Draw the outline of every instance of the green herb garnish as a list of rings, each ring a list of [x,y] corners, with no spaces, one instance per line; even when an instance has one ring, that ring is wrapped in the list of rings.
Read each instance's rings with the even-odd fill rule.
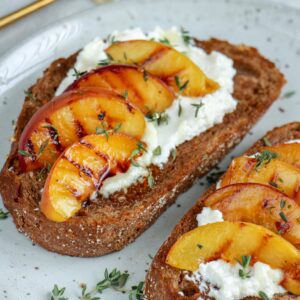
[[[265,292],[261,291],[260,290],[258,294],[259,296],[260,297],[264,300],[270,300],[268,296],[267,296]]]
[[[295,95],[296,93],[296,91],[288,91],[290,92],[285,92],[287,93],[283,94],[282,99],[286,99],[291,97]]]
[[[73,76],[77,78],[75,79],[77,79],[86,74],[88,72],[86,71],[79,72],[81,71],[79,71],[75,68],[73,68],[74,71]]]
[[[123,98],[127,101],[128,99],[128,90],[126,90],[121,94]]]
[[[161,39],[159,39],[159,42],[169,46],[171,46],[171,44],[169,40],[170,39],[168,39],[165,37]]]
[[[189,80],[186,80],[182,85],[180,77],[176,75],[175,78],[175,82],[177,87],[179,91],[179,94],[182,94],[187,87],[189,83]]]
[[[147,82],[149,75],[148,73],[144,68],[143,73],[143,77],[145,82]]]
[[[157,112],[153,113],[148,113],[146,116],[147,120],[151,122],[155,122],[158,126],[164,123],[168,124],[169,118],[168,114],[165,112]]]
[[[141,281],[137,286],[133,286],[131,287],[131,291],[129,293],[129,300],[135,300],[133,299],[142,300],[143,298],[144,282]]]
[[[100,293],[104,292],[102,291],[108,288],[113,288],[113,289],[118,291],[122,288],[123,288],[126,283],[129,276],[130,275],[126,272],[122,273],[118,270],[115,268],[110,274],[106,268],[104,274],[104,279],[98,283],[97,283],[96,287],[96,291]]]
[[[262,139],[266,147],[267,146],[272,146],[272,144],[267,137],[263,137]]]
[[[162,155],[161,154],[161,146],[157,146],[153,151],[153,155],[156,156]]]
[[[182,38],[185,44],[188,45],[190,44],[192,39],[188,31],[182,27],[181,26],[181,30]]]
[[[33,155],[26,151],[21,149],[19,149],[18,152],[18,154],[22,155],[20,156],[29,157],[33,157]]]
[[[8,218],[9,212],[4,212],[1,208],[0,210],[0,220],[4,220],[4,219]]]
[[[287,217],[286,216],[282,210],[279,214],[279,215],[283,221],[287,223],[288,221]]]
[[[132,152],[129,158],[129,161],[130,159],[132,165],[136,167],[140,167],[140,166],[136,160],[134,159],[135,157],[136,156],[142,153],[143,152],[147,152],[147,149],[145,148],[143,143],[139,141],[138,143],[137,141],[137,146]]]
[[[98,65],[101,66],[106,66],[110,64],[111,63],[111,59],[109,58],[105,59],[103,59],[98,62]]]
[[[28,97],[32,102],[33,98],[33,95],[31,91],[29,90],[25,90],[24,93],[26,97]]]
[[[279,156],[275,153],[267,150],[263,151],[263,152],[256,155],[255,158],[257,162],[255,168],[257,172],[258,170],[258,169],[268,164],[273,159]]]
[[[60,289],[56,284],[55,284],[53,289],[51,293],[51,300],[68,300],[68,298],[64,297],[64,293],[66,288],[64,287]]]
[[[172,160],[174,161],[176,159],[177,153],[176,148],[173,148],[171,151]]]
[[[179,100],[178,109],[178,117],[180,117],[182,113],[182,106]]]
[[[240,262],[238,259],[238,263],[241,265],[242,269],[239,269],[239,276],[243,279],[245,279],[250,278],[250,274],[249,267],[251,260],[251,256],[242,256],[242,258]]]
[[[190,104],[196,108],[195,113],[195,118],[199,117],[198,116],[199,109],[205,104],[201,103],[199,104]]]
[[[154,188],[153,187],[155,183],[151,170],[148,170],[149,172],[147,179],[148,183],[148,185],[150,188]]]

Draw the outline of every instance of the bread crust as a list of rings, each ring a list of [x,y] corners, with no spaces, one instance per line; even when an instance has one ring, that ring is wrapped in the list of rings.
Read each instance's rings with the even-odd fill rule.
[[[202,200],[212,193],[216,190],[216,185],[212,185],[197,201],[195,205],[189,210],[171,232],[168,238],[160,248],[153,260],[146,277],[145,290],[145,299],[149,300],[190,299],[196,299],[201,295],[197,294],[189,296],[181,296],[177,293],[180,291],[180,282],[184,273],[178,269],[172,268],[165,263],[166,257],[171,247],[181,235],[197,227],[196,215],[200,213],[203,207]],[[274,129],[266,134],[265,137],[274,145],[286,142],[287,141],[300,138],[300,122],[293,122]],[[261,148],[265,146],[263,139],[260,139],[245,153],[249,155],[257,153]],[[288,294],[284,295],[279,295],[272,298],[275,300],[299,299],[299,297]],[[247,297],[247,299],[261,299],[258,297]]]
[[[45,103],[51,100],[57,87],[76,60],[76,54],[66,59],[60,59],[52,63],[41,78],[31,88],[33,99],[26,98],[16,126],[15,137],[16,141],[12,145],[10,153],[0,175],[0,190],[5,206],[10,212],[19,231],[24,233],[36,243],[51,251],[73,256],[99,256],[121,249],[133,241],[155,221],[167,207],[173,203],[178,195],[188,189],[196,178],[202,176],[214,166],[238,143],[269,107],[279,95],[285,80],[274,64],[261,56],[255,48],[243,46],[235,46],[223,41],[214,39],[206,41],[195,40],[196,45],[208,52],[215,50],[223,53],[233,59],[237,74],[234,79],[234,91],[233,95],[238,101],[238,107],[234,112],[225,116],[224,122],[213,127],[190,141],[184,143],[177,147],[177,155],[174,161],[170,160],[162,169],[151,167],[155,182],[154,188],[150,189],[145,181],[131,186],[126,193],[122,192],[115,193],[107,199],[99,198],[82,208],[78,215],[63,223],[56,223],[49,220],[40,212],[38,208],[45,177],[37,172],[31,172],[23,174],[19,171],[17,156],[17,142],[24,127],[35,111]]]

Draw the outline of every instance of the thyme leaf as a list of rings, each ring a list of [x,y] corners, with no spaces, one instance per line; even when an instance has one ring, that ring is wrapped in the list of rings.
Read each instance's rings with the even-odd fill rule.
[[[195,111],[195,118],[199,117],[198,116],[199,109],[205,104],[201,103],[199,104],[190,104],[196,108]]]
[[[158,126],[164,123],[168,124],[169,119],[169,115],[165,112],[157,112],[153,113],[148,113],[146,116],[147,120],[150,122],[155,122]]]
[[[161,39],[159,39],[159,42],[169,46],[171,46],[171,44],[169,40],[170,39],[168,39],[165,37]]]
[[[260,297],[264,300],[270,300],[266,293],[262,291],[259,291],[258,296],[259,294],[259,298]]]
[[[129,275],[126,271],[123,273],[115,268],[109,274],[108,269],[105,269],[104,275],[104,279],[96,284],[96,291],[100,293],[104,292],[102,291],[108,288],[112,288],[115,290],[119,290],[124,287],[124,286],[126,283],[129,276]]]
[[[272,144],[267,137],[263,137],[263,139],[262,139],[266,147],[267,146],[272,146]]]
[[[245,279],[250,278],[250,274],[249,267],[251,260],[252,257],[250,256],[242,256],[242,258],[240,262],[238,259],[238,262],[241,266],[243,268],[239,269],[239,276],[243,279]]]
[[[158,146],[153,150],[153,154],[154,156],[158,156],[161,155],[161,146],[160,145]]]
[[[134,299],[138,300],[142,300],[143,298],[144,282],[140,281],[138,285],[134,286],[131,287],[131,291],[129,293],[129,300],[134,300]]]
[[[88,72],[86,71],[79,72],[81,71],[79,71],[75,68],[73,68],[74,73],[73,74],[74,78],[75,76],[76,78],[77,79],[86,74]]]
[[[190,44],[192,40],[191,35],[190,37],[189,31],[188,31],[182,27],[181,26],[181,30],[182,38],[183,40],[186,45],[190,45]]]
[[[64,293],[66,288],[64,287],[60,289],[56,284],[55,284],[51,292],[51,300],[68,300],[68,298],[64,297]]]
[[[279,156],[276,153],[266,150],[261,153],[257,154],[255,157],[257,162],[255,168],[257,172],[258,170],[258,169],[268,164],[273,159]]]
[[[4,220],[4,219],[8,218],[9,212],[4,212],[1,208],[0,210],[0,220]]]
[[[180,77],[176,75],[175,78],[175,82],[177,87],[179,91],[179,94],[182,94],[185,90],[187,87],[189,83],[189,80],[186,80],[182,85]]]

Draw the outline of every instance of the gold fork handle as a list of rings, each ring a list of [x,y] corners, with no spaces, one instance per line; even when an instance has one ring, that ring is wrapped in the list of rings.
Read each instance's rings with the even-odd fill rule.
[[[55,1],[56,0],[38,0],[40,1],[35,1],[35,2],[24,7],[16,11],[1,18],[0,19],[0,28],[1,28],[25,16]]]

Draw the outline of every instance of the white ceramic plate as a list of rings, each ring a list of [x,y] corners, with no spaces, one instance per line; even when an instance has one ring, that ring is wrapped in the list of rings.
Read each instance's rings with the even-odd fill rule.
[[[243,43],[255,46],[265,55],[275,62],[289,80],[284,92],[296,91],[294,95],[288,98],[278,100],[264,117],[244,140],[221,164],[223,170],[229,162],[230,156],[240,154],[267,131],[275,126],[289,122],[299,120],[300,100],[299,74],[300,70],[300,11],[286,6],[272,4],[268,1],[212,0],[159,0],[128,0],[103,5],[70,17],[42,30],[36,35],[22,42],[0,60],[0,142],[0,160],[2,165],[10,146],[9,140],[12,133],[12,120],[17,119],[24,97],[24,92],[54,59],[71,54],[97,35],[104,37],[116,28],[120,30],[137,25],[147,31],[158,25],[166,28],[174,25],[183,26],[189,30],[193,36],[203,39],[217,37],[235,43]],[[18,232],[10,218],[0,222],[0,299],[49,299],[49,292],[55,283],[62,287],[66,287],[66,295],[71,299],[77,299],[80,294],[79,283],[87,283],[90,289],[102,278],[105,268],[111,269],[115,267],[121,270],[128,270],[131,276],[127,284],[128,287],[144,279],[145,273],[151,261],[150,255],[154,255],[171,230],[206,187],[197,182],[191,189],[180,197],[177,201],[155,224],[133,243],[120,252],[97,258],[73,258],[51,253],[37,246],[33,246],[30,240]],[[106,290],[100,299],[128,299],[128,295]],[[207,182],[202,178],[202,183]]]

